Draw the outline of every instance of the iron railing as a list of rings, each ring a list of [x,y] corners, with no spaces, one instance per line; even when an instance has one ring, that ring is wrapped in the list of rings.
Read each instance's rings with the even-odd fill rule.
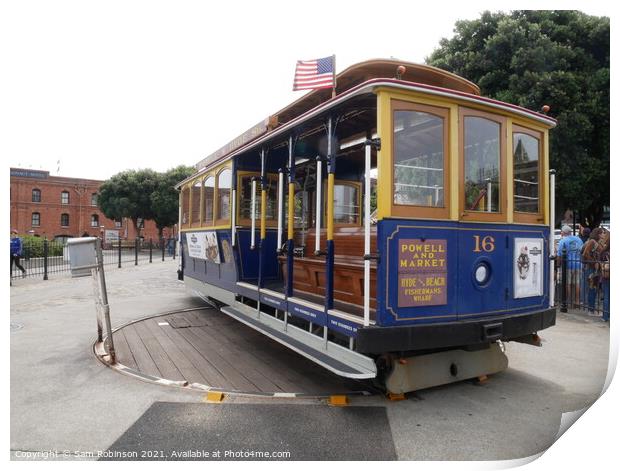
[[[70,265],[68,259],[68,249],[65,243],[40,238],[29,238],[22,241],[22,253],[18,260],[19,264],[26,270],[22,272],[16,264],[11,261],[10,279],[22,277],[39,277],[47,280],[50,275],[70,272]],[[138,238],[133,240],[120,240],[112,242],[102,242],[103,264],[108,265],[115,265],[119,268],[126,264],[135,265],[152,262],[159,260],[174,259],[178,256],[176,239],[171,238],[155,240]]]
[[[601,260],[594,261],[586,260],[578,253],[570,253],[565,250],[557,254],[559,261],[556,265],[556,289],[555,298],[561,312],[566,312],[571,309],[586,311],[590,314],[600,316],[604,319],[609,319],[610,287],[610,270],[609,261]]]

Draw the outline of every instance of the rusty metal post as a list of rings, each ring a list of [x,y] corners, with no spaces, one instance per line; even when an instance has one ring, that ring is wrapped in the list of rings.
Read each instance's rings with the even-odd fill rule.
[[[149,263],[152,263],[152,259],[153,245],[152,238],[150,238],[149,241]]]
[[[139,239],[137,238],[135,238],[134,246],[135,258],[135,265],[138,265],[138,247]]]
[[[162,237],[160,241],[161,248],[162,254],[162,261],[165,261],[165,251],[166,247],[165,238]]]

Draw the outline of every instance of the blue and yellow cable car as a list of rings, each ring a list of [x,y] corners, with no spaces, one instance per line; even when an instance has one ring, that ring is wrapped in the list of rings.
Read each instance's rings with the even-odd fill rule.
[[[482,97],[476,85],[456,75],[432,67],[392,60],[371,60],[351,66],[338,75],[335,96],[330,89],[314,90],[252,128],[199,163],[195,174],[179,184],[182,261],[180,275],[189,289],[219,306],[221,311],[281,343],[339,375],[354,378],[374,378],[394,394],[498,372],[508,366],[501,342],[512,341],[539,344],[538,332],[555,324],[550,272],[550,208],[549,131],[556,121],[543,113]]]

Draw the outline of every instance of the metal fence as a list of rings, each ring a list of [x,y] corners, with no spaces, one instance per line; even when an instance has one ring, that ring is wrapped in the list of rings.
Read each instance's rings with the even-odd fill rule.
[[[47,280],[50,275],[71,272],[68,257],[67,245],[53,240],[30,238],[22,242],[22,254],[17,261],[25,271],[23,272],[12,259],[10,273],[11,279],[22,277],[39,277]],[[110,243],[102,243],[104,265],[116,265],[119,269],[124,265],[136,265],[155,262],[178,257],[176,239],[171,238],[158,240],[138,238],[134,240],[122,240]]]
[[[610,290],[610,266],[609,261],[603,260],[592,261],[583,259],[580,253],[570,254],[565,251],[558,253],[559,263],[556,264],[556,302],[559,306],[561,312],[565,312],[569,309],[576,309],[586,311],[590,314],[600,316],[604,319],[609,320]]]

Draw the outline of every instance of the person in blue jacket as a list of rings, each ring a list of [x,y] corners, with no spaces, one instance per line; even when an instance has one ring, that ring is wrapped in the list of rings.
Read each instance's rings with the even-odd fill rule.
[[[563,256],[567,259],[566,273],[567,277],[566,283],[568,288],[568,296],[573,308],[577,308],[581,300],[580,289],[581,261],[581,251],[583,243],[579,237],[572,235],[572,230],[568,225],[564,225],[561,230],[562,237],[558,243],[557,252],[559,262],[561,267]]]
[[[25,277],[26,275],[26,271],[20,263],[20,259],[22,255],[22,241],[18,234],[16,230],[11,230],[10,249],[10,256],[11,260],[10,265],[10,273],[12,277],[13,264],[22,271],[22,276]]]

